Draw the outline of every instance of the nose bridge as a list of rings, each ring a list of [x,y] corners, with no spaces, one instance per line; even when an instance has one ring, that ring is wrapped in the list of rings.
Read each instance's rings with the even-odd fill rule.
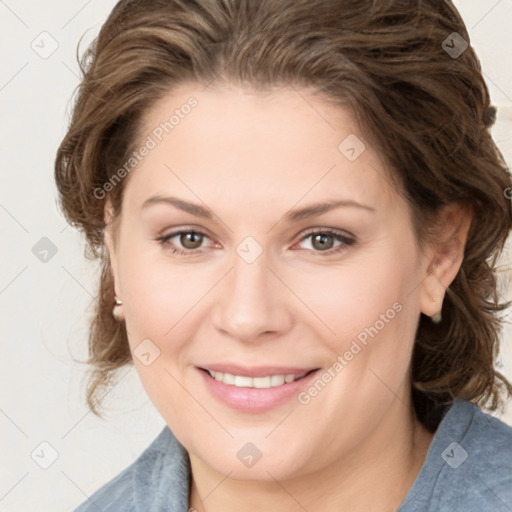
[[[249,245],[249,251],[243,252],[248,247],[241,243],[232,259],[232,268],[223,283],[221,296],[217,305],[216,327],[228,333],[240,341],[250,341],[257,338],[262,332],[275,332],[287,326],[287,309],[283,301],[283,295],[278,291],[279,282],[267,266],[269,262],[265,250],[254,259],[254,253],[248,257],[252,249]]]
[[[237,299],[251,307],[259,307],[266,302],[260,299],[265,299],[268,291],[269,283],[269,271],[267,267],[267,257],[262,255],[252,262],[247,262],[244,258],[237,255],[233,263],[233,269],[231,277],[232,283],[232,298]]]

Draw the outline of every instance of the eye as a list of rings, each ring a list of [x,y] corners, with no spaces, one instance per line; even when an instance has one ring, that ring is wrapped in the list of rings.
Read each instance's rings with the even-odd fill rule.
[[[300,243],[310,239],[309,246],[304,249],[318,253],[331,254],[346,251],[348,247],[355,244],[355,238],[344,233],[328,229],[317,229],[310,232],[301,238]],[[181,230],[155,238],[159,243],[174,254],[191,256],[202,252],[203,242],[209,238],[205,233],[191,229],[189,230]]]
[[[309,245],[306,249],[319,253],[325,253],[329,254],[343,252],[341,251],[346,251],[349,246],[354,245],[355,241],[354,237],[350,236],[346,234],[329,229],[316,229],[302,237],[301,242],[308,240],[310,240]]]
[[[183,255],[187,255],[202,252],[199,250],[205,240],[209,238],[207,235],[201,232],[193,230],[182,230],[156,238],[156,240],[163,246],[170,249],[172,253]],[[182,246],[177,248],[176,243],[180,244]],[[171,240],[176,239],[174,242]]]

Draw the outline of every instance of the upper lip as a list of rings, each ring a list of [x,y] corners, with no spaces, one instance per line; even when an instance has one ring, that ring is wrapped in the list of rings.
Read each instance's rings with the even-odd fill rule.
[[[262,377],[274,375],[299,375],[304,374],[316,369],[311,367],[295,367],[273,366],[254,366],[250,367],[231,364],[207,364],[200,367],[201,369],[241,376],[254,377]]]

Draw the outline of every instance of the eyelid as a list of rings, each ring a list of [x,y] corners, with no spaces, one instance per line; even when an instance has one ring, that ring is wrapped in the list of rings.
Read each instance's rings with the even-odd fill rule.
[[[346,238],[347,239],[351,239],[355,240],[357,238],[353,234],[347,231],[335,228],[325,227],[319,227],[315,228],[312,228],[304,232],[300,240],[302,240],[308,236],[319,233],[324,234],[331,234]],[[299,233],[297,236],[301,235]]]
[[[156,237],[156,239],[161,245],[165,246],[165,244],[170,243],[169,240],[175,237],[183,234],[194,233],[208,239],[213,241],[212,237],[201,228],[201,229],[190,226],[189,227],[185,226],[177,229],[166,234],[163,233]],[[203,251],[204,248],[194,249],[183,249],[176,247],[174,252],[180,251],[191,255],[193,254],[197,254]]]
[[[316,227],[305,231],[294,245],[296,245],[313,235],[318,234],[326,234],[332,236],[340,241],[341,245],[350,246],[356,244],[356,236],[346,231],[334,228],[322,227]],[[166,234],[159,235],[156,239],[163,247],[171,239],[179,235],[190,233],[194,233],[200,235],[213,241],[213,238],[207,233],[201,229],[190,226],[185,226]],[[185,255],[193,255],[202,253],[205,248],[190,249],[188,250],[173,246],[173,253],[179,253]],[[320,255],[324,255],[335,254],[339,250],[335,247],[324,251],[313,251],[306,249],[300,249]],[[294,236],[294,239],[301,234],[300,233]]]
[[[197,234],[202,235],[211,239],[212,237],[205,228],[191,225],[186,225],[171,229],[167,234],[166,232],[168,228],[162,230],[158,235],[159,238],[170,238],[180,234],[193,232]]]
[[[356,236],[346,231],[333,228],[312,228],[304,233],[295,245],[297,245],[313,235],[318,234],[326,234],[331,236],[339,241],[341,244],[325,251],[317,251],[306,249],[297,249],[302,250],[321,256],[323,255],[326,257],[330,255],[335,255],[347,247],[355,245],[357,241]]]

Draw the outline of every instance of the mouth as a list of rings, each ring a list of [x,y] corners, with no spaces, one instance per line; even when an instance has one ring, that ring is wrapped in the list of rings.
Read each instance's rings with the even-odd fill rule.
[[[204,383],[207,393],[221,403],[234,410],[252,414],[265,412],[293,402],[304,388],[311,384],[320,369],[316,368],[269,366],[247,367],[231,364],[209,364],[201,367],[197,366],[196,368]]]
[[[283,373],[270,373],[266,375],[258,376],[242,375],[203,368],[199,368],[203,371],[212,379],[230,386],[245,388],[267,389],[285,385],[302,379],[311,373],[317,371],[319,368],[297,372]]]

